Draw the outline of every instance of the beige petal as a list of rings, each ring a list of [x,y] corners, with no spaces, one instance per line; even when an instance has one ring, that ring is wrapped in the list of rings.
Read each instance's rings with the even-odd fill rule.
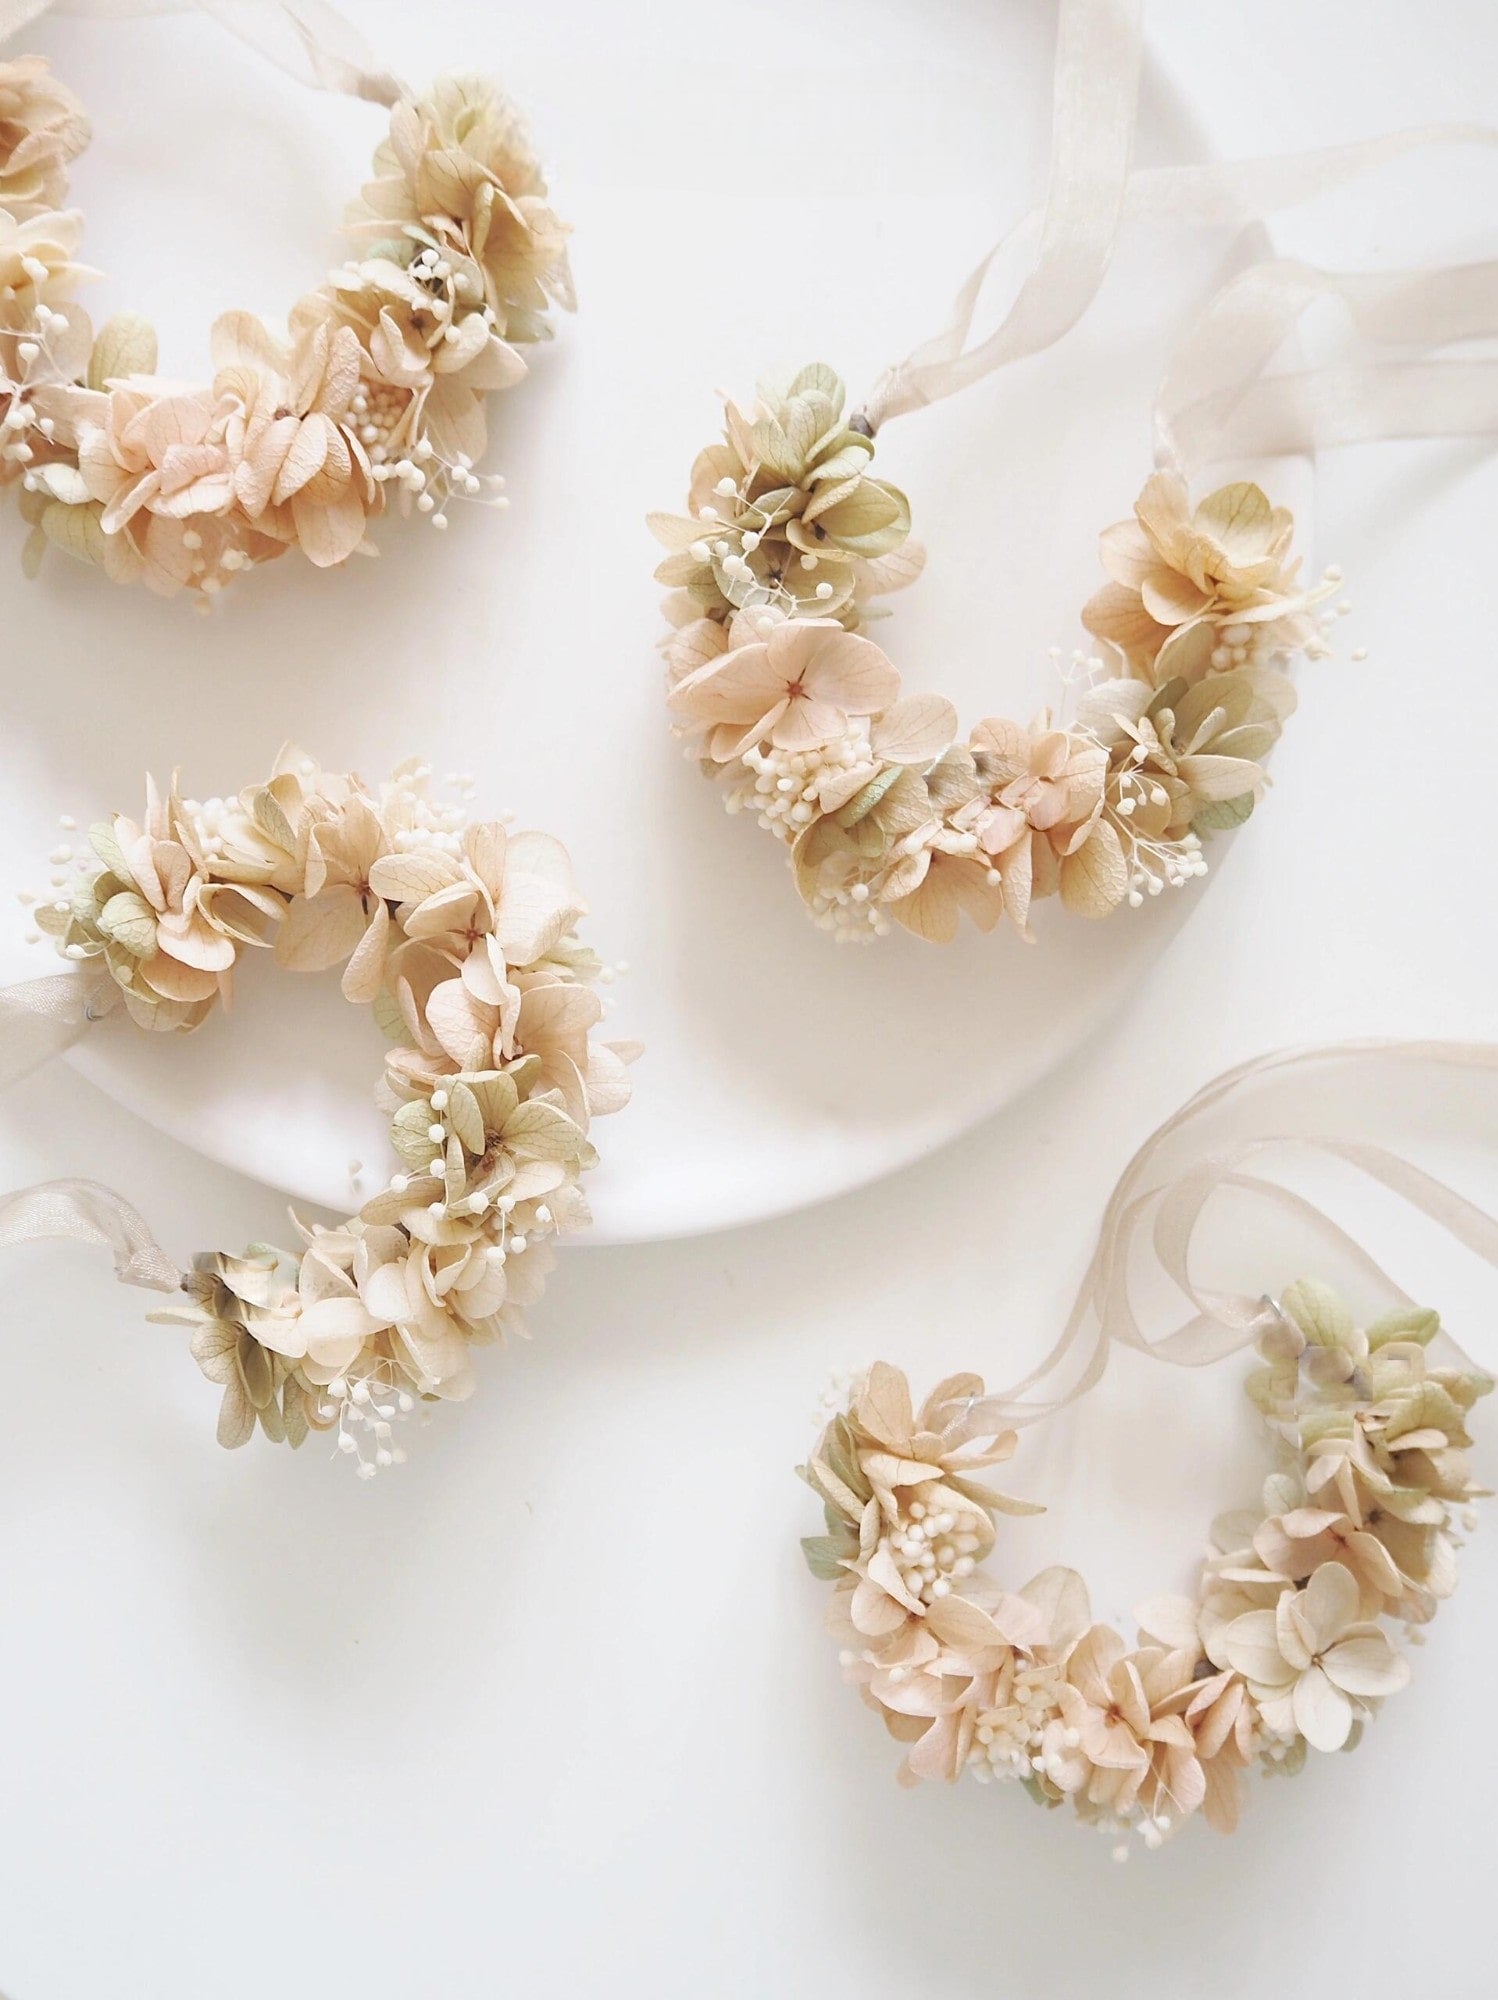
[[[243,1446],[253,1435],[255,1427],[255,1410],[236,1371],[226,1386],[217,1423],[217,1441],[223,1448],[234,1449]]]
[[[458,865],[447,857],[428,852],[413,852],[386,856],[376,861],[370,871],[370,885],[378,895],[392,902],[417,904],[459,879]]]
[[[1313,1665],[1296,1681],[1292,1695],[1292,1711],[1296,1727],[1312,1747],[1325,1752],[1332,1752],[1343,1748],[1351,1729],[1354,1714],[1346,1695],[1334,1685],[1320,1668]]]
[[[1145,611],[1162,625],[1171,626],[1184,624],[1200,615],[1212,601],[1209,593],[1201,589],[1189,578],[1172,569],[1160,567],[1148,573],[1141,584],[1141,597]]]
[[[345,1368],[352,1362],[366,1339],[380,1330],[382,1322],[373,1317],[359,1299],[329,1297],[303,1307],[301,1323],[306,1342],[306,1352],[312,1361],[326,1367]]]
[[[869,1371],[856,1403],[859,1422],[872,1434],[901,1453],[909,1451],[914,1421],[914,1415],[907,1378],[901,1371],[884,1362],[876,1362]]]
[[[294,897],[278,930],[275,945],[276,962],[290,969],[316,972],[346,960],[363,939],[368,921],[362,896],[353,886],[337,884],[314,897]]]
[[[346,965],[341,984],[344,997],[356,1004],[372,1004],[382,989],[391,928],[387,907],[383,900],[376,900],[366,928]]]
[[[1196,510],[1195,525],[1212,536],[1229,558],[1236,562],[1252,562],[1264,555],[1273,530],[1273,512],[1266,496],[1256,484],[1244,482],[1222,487],[1207,497]]]
[[[674,710],[697,721],[740,728],[752,724],[785,697],[786,675],[772,665],[768,647],[762,643],[737,647],[713,659],[680,681],[670,694],[668,703]]]
[[[772,632],[767,643],[770,658],[788,681],[800,681],[810,702],[825,703],[852,716],[872,715],[891,706],[900,693],[900,676],[882,649],[866,639],[819,621],[789,621]]]
[[[1128,891],[1129,871],[1117,833],[1107,820],[1099,820],[1081,846],[1063,860],[1060,876],[1061,899],[1066,908],[1074,914],[1095,919],[1110,915]]]
[[[363,540],[367,521],[365,500],[351,482],[332,501],[312,501],[300,493],[292,503],[298,544],[310,562],[321,568],[336,566],[353,554]]]
[[[503,895],[496,916],[496,932],[512,966],[531,965],[558,943],[577,918],[570,859],[562,843],[544,832],[524,832],[511,837],[506,855]]]
[[[1324,1671],[1333,1684],[1349,1695],[1367,1698],[1383,1697],[1404,1688],[1410,1680],[1409,1662],[1397,1652],[1380,1631],[1361,1636],[1350,1637],[1332,1646],[1321,1658]]]
[[[427,1002],[425,1011],[427,1024],[444,1052],[461,1067],[466,1067],[476,1044],[488,1045],[496,1022],[472,997],[460,979],[445,981],[434,989]]]
[[[1231,1620],[1213,1636],[1213,1658],[1220,1658],[1251,1682],[1266,1687],[1287,1684],[1294,1676],[1280,1649],[1274,1612],[1263,1609],[1246,1612]]]
[[[1085,1581],[1077,1571],[1063,1566],[1053,1566],[1041,1572],[1024,1586],[1020,1594],[1040,1612],[1044,1623],[1047,1645],[1068,1649],[1088,1627],[1091,1614]]]
[[[1199,1649],[1196,1601],[1183,1595],[1170,1595],[1153,1598],[1135,1610],[1135,1620],[1140,1631],[1170,1649]]]
[[[1360,1594],[1356,1580],[1350,1571],[1339,1562],[1326,1562],[1315,1570],[1301,1595],[1301,1607],[1315,1651],[1320,1653],[1333,1644],[1359,1616]]]
[[[954,740],[958,724],[957,710],[949,700],[936,694],[927,693],[902,697],[877,718],[872,734],[874,754],[882,760],[904,764],[923,765],[937,758]]]

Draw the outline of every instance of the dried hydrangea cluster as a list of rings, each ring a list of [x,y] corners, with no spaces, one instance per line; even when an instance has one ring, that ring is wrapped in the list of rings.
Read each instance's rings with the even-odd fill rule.
[[[390,1426],[420,1398],[462,1399],[473,1391],[473,1348],[523,1330],[522,1309],[540,1295],[557,1235],[588,1223],[580,1177],[596,1163],[591,1121],[625,1105],[633,1046],[598,1039],[604,1008],[595,983],[611,975],[574,931],[581,913],[566,852],[551,836],[469,821],[462,807],[429,798],[426,767],[409,762],[376,791],[286,751],[268,782],[231,799],[192,800],[149,786],[143,820],[117,816],[91,830],[91,852],[36,905],[36,922],[89,983],[93,1015],[120,1004],[148,1030],[190,1032],[228,997],[242,952],[266,946],[283,967],[310,972],[341,965],[344,996],[372,1010],[389,1043],[381,1089],[402,1171],[340,1226],[302,1225],[299,1251],[253,1245],[241,1256],[203,1254],[185,1283],[188,1302],[154,1317],[189,1326],[198,1363],[224,1390],[218,1438],[239,1446],[259,1427],[273,1440],[299,1444],[310,1429],[333,1430],[365,1475],[402,1457]]]
[[[297,548],[318,568],[370,551],[369,524],[393,506],[445,528],[450,500],[483,495],[501,504],[499,478],[474,471],[487,446],[486,398],[526,374],[519,346],[547,336],[547,306],[574,304],[565,237],[519,114],[488,78],[443,77],[425,99],[397,101],[370,180],[346,221],[357,256],[293,306],[285,340],[247,312],[227,312],[212,328],[213,381],[189,388],[157,376],[156,336],[143,318],[120,314],[96,331],[75,299],[83,216],[66,208],[66,168],[90,137],[83,109],[36,57],[0,63],[0,485],[15,484],[32,531],[25,562],[33,573],[51,544],[167,596],[188,589],[202,606],[240,572]]]
[[[1163,1597],[1140,1609],[1138,1645],[1092,1620],[1084,1581],[1074,1570],[1053,1567],[1014,1591],[983,1566],[996,1548],[995,1515],[1040,1511],[996,1492],[974,1475],[1014,1451],[978,1376],[950,1377],[914,1412],[904,1375],[880,1363],[825,1430],[803,1475],[825,1505],[828,1534],[803,1542],[813,1573],[837,1583],[830,1618],[848,1676],[908,1750],[901,1779],[1014,1779],[1041,1805],[1071,1803],[1080,1818],[1109,1832],[1136,1833],[1151,1848],[1196,1811],[1222,1832],[1236,1825],[1245,1770],[1298,1771],[1308,1752],[1350,1748],[1384,1696],[1406,1685],[1409,1665],[1387,1636],[1385,1621],[1421,1626],[1455,1587],[1455,1520],[1472,1525],[1467,1413],[1492,1382],[1463,1368],[1433,1366],[1426,1350],[1440,1328],[1433,1311],[1400,1311],[1360,1331],[1342,1300],[1324,1286],[1302,1281],[1287,1292],[1248,1386],[1281,1455],[1256,1508],[1219,1519],[1196,1597]]]
[[[987,717],[960,742],[957,711],[939,694],[906,694],[892,661],[858,629],[877,614],[871,600],[913,581],[922,567],[904,494],[873,475],[874,441],[830,369],[814,365],[784,384],[763,384],[751,413],[727,404],[725,436],[696,459],[686,515],[652,515],[650,527],[670,552],[655,573],[669,587],[668,700],[689,750],[722,786],[730,812],[748,809],[787,846],[798,891],[817,922],[841,939],[869,938],[897,923],[931,941],[950,941],[964,912],[985,931],[1007,918],[1028,938],[1032,904],[1054,894],[1075,914],[1098,918],[1204,874],[1203,836],[1246,820],[1267,785],[1263,764],[1296,700],[1284,668],[1293,655],[1325,653],[1320,604],[1340,580],[1334,571],[1310,588],[1298,579],[1291,516],[1250,483],[1225,486],[1193,508],[1182,480],[1162,471],[1148,480],[1132,519],[1104,532],[1101,554],[1111,580],[1086,606],[1082,620],[1100,647],[1064,718],[1043,710],[1030,725]]]

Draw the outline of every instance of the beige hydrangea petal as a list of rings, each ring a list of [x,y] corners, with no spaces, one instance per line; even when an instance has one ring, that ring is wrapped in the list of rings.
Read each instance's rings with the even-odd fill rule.
[[[1352,1727],[1353,1711],[1345,1693],[1335,1685],[1321,1668],[1313,1664],[1296,1680],[1291,1697],[1295,1725],[1312,1747],[1325,1752],[1332,1752],[1343,1748]]]
[[[1380,1698],[1402,1689],[1410,1680],[1409,1662],[1395,1650],[1382,1632],[1377,1629],[1339,1641],[1323,1654],[1321,1663],[1327,1678],[1346,1694],[1366,1698]]]

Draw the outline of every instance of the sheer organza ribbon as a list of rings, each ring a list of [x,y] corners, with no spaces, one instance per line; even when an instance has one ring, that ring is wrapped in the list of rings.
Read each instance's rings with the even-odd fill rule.
[[[1441,358],[1438,349],[1498,335],[1498,261],[1383,273],[1335,273],[1289,259],[1266,259],[1241,272],[1218,292],[1178,346],[1162,383],[1154,412],[1156,460],[1188,475],[1215,459],[1311,453],[1330,446],[1405,437],[1468,436],[1498,432],[1498,361],[1490,357]],[[1304,372],[1265,373],[1303,315],[1325,301],[1340,307],[1356,338],[1353,358]]]
[[[109,1248],[114,1258],[116,1275],[123,1284],[164,1291],[178,1290],[183,1276],[174,1261],[162,1250],[139,1213],[120,1194],[90,1179],[70,1178],[30,1186],[0,1196],[0,1247],[44,1239],[77,1241]],[[17,1081],[75,1044],[102,1012],[110,997],[109,984],[80,969],[18,983],[0,990],[0,1089]]]
[[[1144,216],[1187,225],[1241,226],[1313,200],[1420,149],[1437,144],[1498,147],[1498,128],[1458,124],[1414,128],[1360,143],[1285,156],[1130,171],[1142,54],[1142,0],[1061,0],[1054,79],[1051,162],[1046,200],[988,252],[962,288],[947,326],[882,375],[861,414],[871,431],[895,417],[952,395],[1005,366],[1051,347],[1079,321],[1102,286],[1124,220]],[[1192,328],[1166,374],[1155,422],[1158,461],[1188,473],[1225,456],[1267,456],[1380,437],[1476,433],[1498,428],[1497,399],[1490,363],[1432,360],[1428,350],[1498,332],[1498,310],[1488,265],[1380,275],[1339,275],[1265,257],[1227,283]],[[1403,344],[1423,351],[1394,361],[1352,362],[1305,374],[1259,379],[1307,306],[1325,296],[1347,305],[1357,330],[1376,342],[1380,306]],[[973,322],[993,268],[1034,244],[1033,260],[1000,324],[981,341],[972,341]]]
[[[111,1251],[120,1283],[169,1293],[180,1289],[183,1274],[159,1245],[138,1212],[112,1189],[87,1179],[71,1178],[37,1184],[0,1197],[0,1247],[43,1240],[67,1240],[99,1245]]]
[[[0,0],[0,43],[48,12],[99,19],[121,19],[189,12],[203,12],[302,84],[391,106],[406,93],[401,81],[381,68],[356,27],[323,0]]]
[[[984,1398],[974,1417],[1017,1428],[1049,1418],[1082,1397],[1100,1380],[1114,1346],[1129,1347],[1176,1366],[1206,1366],[1252,1344],[1280,1315],[1273,1299],[1210,1288],[1196,1274],[1194,1258],[1204,1214],[1221,1190],[1244,1193],[1307,1230],[1319,1249],[1356,1271],[1360,1279],[1404,1306],[1414,1302],[1377,1259],[1313,1200],[1274,1177],[1265,1156],[1290,1152],[1340,1162],[1395,1196],[1493,1268],[1498,1269],[1498,1219],[1400,1154],[1374,1143],[1317,1132],[1315,1117],[1278,1114],[1255,1130],[1247,1106],[1257,1086],[1292,1075],[1308,1115],[1318,1104],[1316,1084],[1334,1078],[1358,1082],[1372,1104],[1401,1070],[1498,1080],[1498,1044],[1425,1041],[1369,1041],[1321,1046],[1258,1057],[1213,1079],[1153,1132],[1128,1162],[1108,1202],[1094,1251],[1063,1332],[1039,1366],[999,1395]],[[1193,1308],[1189,1316],[1160,1336],[1146,1334],[1139,1297],[1144,1281],[1163,1274]],[[1249,1128],[1172,1168],[1165,1160],[1207,1122],[1230,1110]]]
[[[93,982],[80,972],[64,972],[15,984],[0,990],[0,1088],[20,1079],[77,1042],[108,996],[103,985]]]

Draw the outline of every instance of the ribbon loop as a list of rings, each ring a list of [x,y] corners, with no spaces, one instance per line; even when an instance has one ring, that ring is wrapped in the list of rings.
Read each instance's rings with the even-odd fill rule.
[[[1051,165],[1046,200],[986,254],[960,292],[947,326],[881,375],[861,415],[870,435],[892,417],[935,402],[1059,341],[1085,313],[1102,285],[1124,219],[1146,217],[1178,224],[1241,227],[1329,193],[1414,151],[1438,144],[1498,145],[1498,128],[1472,124],[1417,127],[1364,142],[1276,157],[1130,171],[1144,40],[1139,0],[1062,0],[1054,75]],[[1390,437],[1470,434],[1498,429],[1498,368],[1487,362],[1433,362],[1427,357],[1370,365],[1362,360],[1309,375],[1258,379],[1307,306],[1319,297],[1340,296],[1367,346],[1399,342],[1428,349],[1498,331],[1498,291],[1489,265],[1347,278],[1264,256],[1224,287],[1192,329],[1166,375],[1155,419],[1158,462],[1184,469],[1220,456],[1262,457]],[[995,331],[969,346],[974,317],[994,266],[1038,238],[1034,261]]]
[[[1272,1077],[1335,1071],[1367,1082],[1373,1103],[1393,1071],[1410,1066],[1474,1078],[1498,1076],[1498,1043],[1352,1042],[1279,1053],[1253,1060],[1213,1080],[1153,1132],[1126,1165],[1107,1206],[1095,1249],[1062,1334],[1039,1365],[990,1404],[1008,1426],[1023,1427],[1054,1415],[1095,1387],[1116,1344],[1176,1365],[1203,1367],[1250,1345],[1279,1314],[1272,1300],[1205,1287],[1194,1273],[1193,1254],[1204,1213],[1220,1189],[1238,1189],[1305,1226],[1325,1251],[1357,1269],[1362,1280],[1407,1306],[1412,1300],[1376,1259],[1316,1203],[1262,1171],[1244,1172],[1271,1152],[1293,1149],[1341,1161],[1427,1219],[1492,1268],[1498,1269],[1498,1219],[1402,1155],[1369,1141],[1321,1133],[1311,1119],[1284,1118],[1171,1170],[1165,1156],[1209,1118]],[[1194,1310],[1166,1334],[1150,1338],[1141,1323],[1136,1266],[1141,1249]],[[1060,1378],[1065,1386],[1037,1400],[1031,1392]]]
[[[1498,429],[1498,361],[1436,358],[1440,349],[1498,334],[1498,259],[1433,269],[1338,273],[1293,260],[1267,259],[1236,275],[1212,299],[1176,349],[1156,399],[1155,460],[1188,476],[1212,460],[1311,452],[1327,446],[1404,437],[1490,434]],[[1343,311],[1360,350],[1414,349],[1394,358],[1346,361],[1302,373],[1264,374],[1306,312],[1328,301]]]

